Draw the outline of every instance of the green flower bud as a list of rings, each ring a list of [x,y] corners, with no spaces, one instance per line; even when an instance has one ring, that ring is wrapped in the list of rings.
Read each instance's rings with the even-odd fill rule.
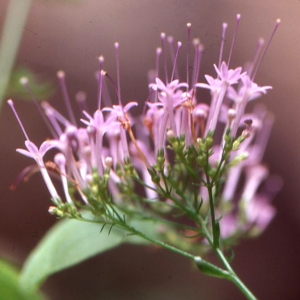
[[[229,279],[230,277],[230,273],[208,262],[204,260],[201,257],[197,256],[199,257],[195,257],[194,260],[198,267],[203,273],[207,275],[224,279]]]

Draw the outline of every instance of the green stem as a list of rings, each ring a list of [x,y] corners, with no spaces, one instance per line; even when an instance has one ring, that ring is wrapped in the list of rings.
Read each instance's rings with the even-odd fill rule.
[[[10,0],[7,10],[0,43],[0,107],[6,92],[7,86],[9,82],[10,76],[13,66],[18,49],[30,6],[32,0]]]
[[[244,295],[248,300],[257,300],[257,299],[253,294],[240,279],[233,270],[226,258],[222,252],[218,247],[217,249],[215,249],[217,255],[222,262],[225,267],[230,274],[229,280],[233,282],[239,289]]]
[[[197,257],[187,252],[158,240],[154,239],[124,222],[120,221],[123,218],[118,218],[115,222],[122,228],[134,234],[139,236],[144,239],[152,243],[162,247],[168,250],[195,261],[200,259],[205,266],[211,268],[215,271],[216,269],[220,273],[226,278],[234,283],[240,290],[245,296],[249,300],[256,300],[256,298],[251,292],[239,278],[233,270],[222,252],[219,248],[215,248],[216,253],[219,258],[222,262],[228,272],[225,271],[199,257]],[[211,245],[213,242],[209,236],[208,232],[206,232],[208,240]]]
[[[162,247],[168,250],[183,256],[190,259],[194,260],[194,255],[168,244],[158,240],[156,240],[147,235],[140,231],[123,222],[123,220],[119,218],[115,219],[111,216],[108,217],[111,219],[111,222],[96,220],[94,220],[82,217],[77,217],[77,220],[80,220],[85,222],[103,224],[107,224],[111,225],[115,224],[121,228],[126,230],[131,233],[136,235],[152,243]]]
[[[154,239],[140,231],[126,224],[122,224],[121,227],[126,229],[134,234],[135,234],[146,240],[147,240],[152,243],[162,247],[168,250],[183,256],[192,260],[194,260],[194,255],[191,254],[187,252],[173,246],[165,243],[161,241],[157,240]]]
[[[245,296],[248,300],[257,300],[257,299],[241,280],[239,278],[233,270],[228,262],[226,258],[223,254],[220,249],[215,250],[218,256],[223,263],[228,272],[228,279],[234,283]],[[127,225],[125,225],[127,229],[128,230],[137,235],[152,243],[162,247],[168,250],[178,254],[195,261],[195,256],[189,253],[170,245],[165,243],[158,240],[156,240],[133,228]],[[205,264],[209,264],[213,267],[217,267],[213,265],[202,259],[202,260]],[[222,271],[221,268],[220,271]]]
[[[212,188],[213,188],[212,186],[208,172],[208,170],[205,171],[206,175],[207,185],[209,200],[210,212],[212,225],[213,241],[214,246],[217,247],[219,242],[219,238],[216,234],[216,224],[214,208],[214,200]]]
[[[232,276],[231,279],[231,281],[235,284],[248,300],[257,300],[257,299],[253,294],[237,276]]]
[[[253,294],[239,278],[234,271],[226,258],[223,253],[218,247],[216,249],[214,246],[214,241],[206,227],[206,225],[202,219],[198,215],[198,220],[197,220],[199,224],[202,229],[202,233],[205,237],[210,245],[214,250],[227,271],[228,271],[229,275],[229,276],[225,278],[227,279],[234,283],[238,288],[245,296],[248,300],[257,300],[257,299]]]
[[[195,256],[185,251],[163,242],[155,239],[132,227],[125,222],[121,217],[115,209],[114,211],[118,217],[116,218],[112,215],[107,216],[111,219],[110,225],[115,224],[121,228],[146,240],[154,244],[180,255],[190,259],[197,263],[199,267],[199,260],[206,270],[206,275],[209,270],[211,270],[217,275],[221,275],[228,280],[234,283],[238,288],[245,296],[249,300],[257,300],[257,299],[236,274],[230,265],[226,258],[222,252],[218,247],[214,249],[218,257],[223,264],[225,268],[225,270],[218,267],[204,260],[200,256]],[[199,219],[203,229],[203,233],[212,247],[213,249],[213,240],[206,228],[203,220]],[[87,222],[97,223],[103,223],[96,220],[92,220],[80,217],[80,219]],[[105,221],[104,223],[110,223]]]

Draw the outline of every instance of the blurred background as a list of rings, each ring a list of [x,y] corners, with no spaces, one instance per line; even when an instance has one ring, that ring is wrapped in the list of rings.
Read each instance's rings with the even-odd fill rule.
[[[242,241],[235,249],[234,269],[259,299],[300,299],[300,154],[300,103],[299,99],[300,57],[300,0],[258,0],[247,1],[231,0],[126,0],[88,0],[76,1],[32,0],[15,65],[29,68],[45,80],[51,81],[57,90],[49,100],[53,106],[65,113],[56,77],[57,70],[64,70],[70,94],[73,100],[76,93],[81,90],[86,92],[90,109],[95,109],[97,88],[95,73],[98,67],[97,57],[103,54],[105,58],[105,69],[115,78],[114,42],[120,42],[121,88],[124,103],[134,100],[143,103],[148,95],[147,71],[155,66],[155,50],[160,44],[160,35],[162,31],[180,41],[186,42],[186,22],[192,22],[192,37],[199,37],[205,48],[199,80],[204,81],[204,74],[213,74],[213,65],[218,59],[222,22],[229,22],[228,40],[225,44],[225,58],[228,54],[237,12],[242,15],[240,27],[230,67],[236,67],[252,58],[258,37],[269,38],[277,18],[281,18],[282,23],[258,72],[256,82],[260,85],[272,85],[273,89],[260,100],[274,113],[276,119],[264,160],[272,173],[279,174],[284,180],[284,187],[274,201],[277,211],[277,216],[263,235],[255,240]],[[241,295],[231,283],[201,275],[186,259],[162,250],[125,245],[51,277],[43,287],[50,299],[152,299],[208,299],[243,299]],[[20,266],[28,254],[56,220],[46,212],[50,204],[49,195],[39,174],[33,175],[29,182],[21,183],[13,193],[9,187],[21,170],[31,162],[15,152],[16,148],[23,147],[24,137],[9,107],[4,103],[0,113],[0,169],[1,175],[0,196],[0,256],[6,258]],[[31,140],[39,144],[50,135],[33,103],[14,100]],[[4,22],[9,0],[0,0],[0,30]],[[180,64],[182,77],[185,77],[185,58],[183,50]]]

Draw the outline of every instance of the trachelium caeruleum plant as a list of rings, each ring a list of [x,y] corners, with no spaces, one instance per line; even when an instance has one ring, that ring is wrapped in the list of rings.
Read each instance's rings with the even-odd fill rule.
[[[83,109],[81,119],[77,121],[73,113],[65,82],[64,71],[57,72],[68,113],[68,118],[62,115],[47,102],[36,103],[53,136],[38,146],[32,142],[15,109],[12,100],[8,101],[24,133],[26,149],[17,149],[17,152],[35,160],[37,166],[26,169],[21,175],[29,177],[32,172],[39,170],[51,195],[52,205],[49,209],[50,213],[60,218],[74,219],[91,223],[109,240],[119,229],[118,243],[122,240],[136,243],[138,241],[157,245],[191,259],[204,274],[232,281],[248,299],[256,299],[230,266],[232,247],[240,238],[257,236],[262,233],[275,215],[275,209],[270,202],[280,187],[280,180],[275,176],[269,176],[267,167],[261,162],[273,122],[273,116],[261,105],[255,106],[253,111],[247,111],[247,104],[265,94],[272,86],[259,86],[253,81],[280,21],[277,21],[271,37],[264,48],[264,40],[259,39],[253,59],[243,67],[231,68],[231,57],[240,19],[237,14],[236,28],[232,41],[228,58],[224,60],[223,53],[227,24],[223,24],[219,60],[214,66],[215,76],[205,75],[206,83],[198,82],[203,47],[198,39],[190,40],[191,24],[187,24],[187,73],[182,77],[177,68],[177,62],[180,57],[181,41],[174,45],[173,39],[161,33],[161,47],[156,50],[156,68],[149,76],[149,96],[144,105],[143,114],[138,118],[133,117],[129,112],[138,102],[124,103],[121,95],[119,69],[119,44],[115,43],[117,70],[117,81],[113,80],[104,69],[104,57],[99,57],[98,88],[98,99],[95,103],[96,111],[92,114]],[[213,251],[221,262],[221,267],[210,263],[202,258],[209,251]],[[197,99],[197,89],[206,89],[210,91],[211,99],[207,102]],[[37,256],[41,255],[42,250],[33,253],[22,277],[30,277],[30,267]],[[115,90],[117,103],[113,105],[107,87],[110,83]],[[39,283],[48,275],[65,267],[61,266],[40,276]],[[55,154],[52,160],[45,162],[44,157],[49,150]],[[81,106],[85,107],[85,98],[81,93],[77,98]],[[22,83],[30,93],[30,83],[24,77]],[[63,194],[57,193],[56,184],[62,185]],[[172,61],[171,69],[167,63],[168,52]],[[80,260],[87,258],[92,254],[86,253]],[[194,54],[193,60],[189,57],[192,50]]]

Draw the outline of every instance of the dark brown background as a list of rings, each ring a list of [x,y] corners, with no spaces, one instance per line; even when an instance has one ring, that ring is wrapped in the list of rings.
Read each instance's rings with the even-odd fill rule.
[[[279,214],[264,234],[255,241],[244,241],[236,249],[236,257],[233,265],[237,272],[260,299],[298,299],[300,295],[299,275],[300,263],[299,255],[300,213],[300,132],[299,128],[300,28],[300,0],[258,0],[247,1],[233,0],[147,1],[139,0],[85,0],[76,4],[53,1],[37,0],[32,3],[16,64],[30,67],[39,74],[55,81],[56,70],[63,69],[67,74],[67,80],[71,95],[80,89],[87,92],[91,109],[96,106],[96,86],[94,74],[97,68],[97,56],[104,54],[106,61],[106,69],[115,77],[115,65],[113,43],[117,40],[121,46],[121,81],[123,100],[145,101],[147,94],[147,71],[155,65],[155,48],[160,45],[159,36],[161,30],[184,42],[186,38],[185,24],[192,21],[192,35],[200,38],[205,47],[201,75],[212,72],[212,64],[217,62],[222,21],[229,22],[229,34],[233,31],[236,13],[242,13],[241,24],[232,62],[233,67],[251,58],[258,36],[268,38],[278,17],[282,18],[282,24],[260,69],[256,81],[261,85],[271,85],[275,88],[262,99],[277,118],[265,157],[272,172],[279,174],[284,178],[285,186],[274,202]],[[46,285],[46,289],[53,299],[208,299],[243,299],[235,287],[229,283],[203,276],[192,268],[188,261],[171,253],[144,248],[123,246],[52,277]],[[0,119],[1,158],[0,163],[1,178],[0,219],[0,254],[20,264],[55,220],[46,212],[50,203],[48,193],[39,175],[35,176],[27,183],[21,184],[16,192],[11,192],[8,187],[20,170],[30,161],[14,152],[15,148],[23,146],[24,138],[9,108],[4,104]],[[17,102],[18,110],[32,140],[39,143],[49,134],[33,105]],[[8,1],[2,0],[0,4],[0,27],[3,22]],[[58,92],[50,102],[57,107],[61,106],[62,98]],[[228,54],[229,46],[227,42],[226,47]],[[180,66],[184,67],[184,59]]]

